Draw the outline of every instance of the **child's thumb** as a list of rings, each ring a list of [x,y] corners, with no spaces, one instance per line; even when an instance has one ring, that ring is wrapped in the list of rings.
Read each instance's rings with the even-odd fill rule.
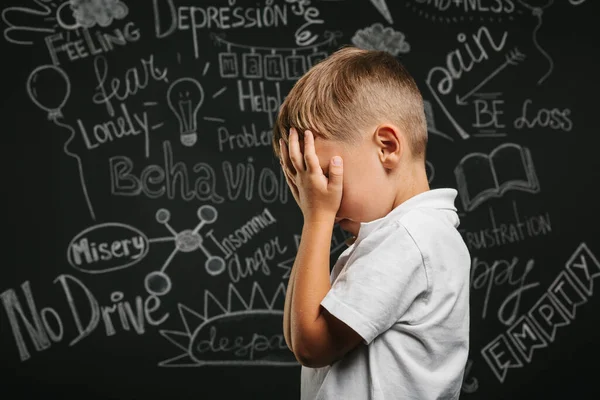
[[[329,172],[329,178],[328,185],[331,187],[341,188],[343,181],[343,166],[342,157],[336,156],[331,159],[330,163]]]

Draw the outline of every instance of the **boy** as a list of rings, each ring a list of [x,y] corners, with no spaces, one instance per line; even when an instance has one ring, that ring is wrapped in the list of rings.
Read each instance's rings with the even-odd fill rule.
[[[283,326],[286,343],[301,364],[301,396],[302,400],[357,399],[458,399],[469,348],[469,252],[457,229],[459,222],[454,203],[457,193],[454,189],[430,189],[425,168],[427,133],[422,97],[412,77],[391,54],[344,47],[314,66],[294,86],[282,104],[274,130],[273,145],[293,195],[302,211],[304,220],[300,244],[289,280],[286,295]],[[354,235],[354,242],[340,255],[329,276],[330,242],[334,223]]]

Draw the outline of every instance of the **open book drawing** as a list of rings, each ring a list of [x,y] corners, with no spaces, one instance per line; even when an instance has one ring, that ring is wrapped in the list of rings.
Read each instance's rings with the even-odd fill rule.
[[[495,148],[489,155],[477,152],[469,154],[462,158],[455,169],[455,174],[457,181],[459,194],[465,211],[470,211],[492,197],[501,197],[507,190],[518,190],[531,193],[539,193],[539,184],[529,150],[513,143],[505,143]]]

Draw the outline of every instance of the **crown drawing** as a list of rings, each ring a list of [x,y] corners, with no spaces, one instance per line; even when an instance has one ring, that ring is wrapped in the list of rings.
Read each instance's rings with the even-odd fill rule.
[[[228,287],[227,301],[223,304],[209,290],[205,290],[204,295],[203,313],[199,313],[179,302],[178,309],[184,327],[184,331],[160,330],[160,334],[184,353],[158,363],[162,367],[188,367],[211,366],[258,366],[298,366],[297,362],[293,354],[288,348],[283,337],[282,320],[286,289],[284,283],[279,284],[273,295],[268,297],[258,283],[254,282],[248,299],[246,300],[231,282]]]

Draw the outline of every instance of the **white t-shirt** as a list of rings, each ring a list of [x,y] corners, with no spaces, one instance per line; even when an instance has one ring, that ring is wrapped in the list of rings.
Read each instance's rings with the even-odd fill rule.
[[[469,349],[469,317],[470,253],[457,229],[459,220],[454,203],[457,193],[453,188],[430,190],[412,197],[380,219],[361,224],[356,240],[340,255],[331,273],[332,287],[320,304],[329,312],[355,330],[364,340],[341,359],[326,367],[301,369],[301,400],[327,400],[458,399]]]

